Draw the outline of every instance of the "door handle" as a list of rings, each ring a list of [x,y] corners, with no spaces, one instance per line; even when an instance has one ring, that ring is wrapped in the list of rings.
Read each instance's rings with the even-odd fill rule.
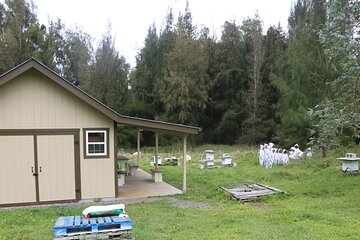
[[[42,172],[42,167],[40,165],[39,169],[39,172]]]
[[[34,167],[31,167],[31,171],[33,176],[38,176],[38,173],[34,172]]]

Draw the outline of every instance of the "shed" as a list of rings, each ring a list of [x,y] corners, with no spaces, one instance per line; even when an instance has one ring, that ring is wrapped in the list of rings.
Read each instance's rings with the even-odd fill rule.
[[[157,133],[162,132],[181,135],[184,139],[184,154],[186,154],[186,136],[190,134],[197,134],[202,129],[195,127],[132,117],[119,114],[69,82],[41,63],[34,59],[30,59],[0,76],[0,206],[6,206],[77,201],[81,199],[103,198],[116,197],[118,192],[117,179],[117,165],[116,156],[117,151],[116,134],[117,124],[123,124],[130,125]],[[186,164],[184,164],[183,187],[186,191]]]

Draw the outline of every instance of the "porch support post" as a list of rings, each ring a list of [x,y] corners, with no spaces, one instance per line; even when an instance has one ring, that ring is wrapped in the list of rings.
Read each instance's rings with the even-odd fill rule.
[[[186,163],[187,147],[187,136],[184,136],[183,139],[183,193],[187,192],[186,191],[186,174],[187,172],[186,167]]]
[[[138,129],[137,138],[137,154],[138,152],[137,157],[137,163],[139,166],[139,163],[141,156],[140,142],[141,134],[141,129]]]
[[[155,170],[159,169],[158,168],[158,132],[155,132]]]

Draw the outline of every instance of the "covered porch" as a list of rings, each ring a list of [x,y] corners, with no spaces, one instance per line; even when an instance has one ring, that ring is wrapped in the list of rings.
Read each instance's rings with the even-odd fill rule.
[[[165,182],[154,182],[151,175],[143,170],[139,168],[134,176],[125,176],[125,185],[118,187],[118,193],[117,198],[122,200],[136,198],[144,198],[162,196],[167,196],[184,193],[182,191],[172,186]]]
[[[115,130],[117,123],[137,127],[137,163],[138,167],[141,156],[141,146],[140,142],[141,136],[141,132],[146,131],[154,133],[155,141],[155,147],[154,156],[155,162],[153,172],[155,178],[155,183],[152,175],[140,169],[139,168],[134,176],[126,176],[124,185],[120,186],[117,172],[118,166],[117,159],[114,161],[116,169],[115,173],[116,193],[117,198],[122,199],[139,198],[143,198],[159,196],[165,196],[178,194],[186,192],[186,174],[187,138],[189,134],[198,134],[201,130],[201,128],[152,120],[119,115],[119,117],[115,123]],[[182,176],[182,191],[160,180],[156,177],[162,178],[162,174],[158,164],[158,143],[159,133],[174,135],[181,137],[183,141],[182,168],[183,175]],[[117,146],[116,141],[114,146]]]

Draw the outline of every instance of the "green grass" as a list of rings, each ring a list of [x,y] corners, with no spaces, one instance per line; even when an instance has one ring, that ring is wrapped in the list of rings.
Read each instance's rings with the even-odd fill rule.
[[[190,208],[181,208],[172,204],[166,199],[153,202],[126,204],[127,211],[133,220],[133,231],[135,239],[360,239],[360,175],[344,175],[341,171],[341,162],[336,160],[334,155],[324,159],[303,160],[284,166],[276,166],[272,169],[266,169],[259,166],[256,153],[247,148],[207,145],[190,150],[194,160],[188,164],[187,185],[187,194],[175,196],[177,199],[203,202],[210,205],[212,209]],[[81,206],[73,208],[55,207],[37,209],[29,209],[0,211],[0,239],[52,239],[52,226],[58,217],[69,215],[79,215],[85,206]],[[232,199],[219,188],[223,186],[233,186],[249,180],[269,185],[285,190],[287,194],[275,195],[263,198],[255,203],[240,203]],[[223,167],[224,168],[199,170],[199,158],[204,149],[223,150],[233,155],[237,166],[233,168]],[[162,166],[164,180],[182,190],[182,166]],[[152,155],[148,153],[143,156],[141,167],[146,170],[150,169],[149,160]],[[174,150],[167,154],[160,151],[160,156],[165,157],[173,155],[180,156],[180,152]]]

